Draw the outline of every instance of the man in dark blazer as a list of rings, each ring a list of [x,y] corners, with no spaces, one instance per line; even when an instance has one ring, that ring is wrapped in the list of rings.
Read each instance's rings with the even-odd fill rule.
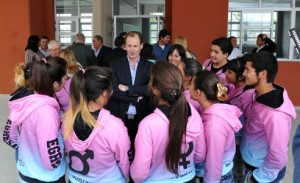
[[[125,38],[125,48],[127,52],[127,56],[121,58],[121,59],[113,61],[111,64],[111,68],[113,71],[113,93],[109,103],[108,108],[112,114],[122,119],[127,127],[129,136],[131,141],[132,149],[134,146],[134,140],[138,129],[138,125],[143,118],[151,112],[150,107],[149,97],[147,87],[150,77],[150,71],[152,63],[140,57],[140,52],[143,46],[143,41],[142,36],[140,32],[133,31],[128,33]]]
[[[277,45],[277,44],[270,39],[268,38],[266,34],[259,34],[257,37],[256,43],[257,47],[252,50],[252,53],[256,53],[262,51],[267,51],[273,53],[276,51]]]
[[[93,51],[90,46],[86,45],[85,44],[85,35],[81,33],[77,33],[75,37],[75,41],[71,46],[67,47],[67,49],[72,50],[75,56],[76,60],[80,63],[83,68],[85,68],[89,66],[96,65],[97,60],[94,54],[93,55]]]
[[[95,55],[97,59],[97,65],[100,66],[104,66],[103,61],[106,54],[112,51],[112,48],[108,47],[103,44],[103,40],[102,36],[98,35],[95,35],[97,36],[94,36],[92,40],[94,52],[95,52]]]

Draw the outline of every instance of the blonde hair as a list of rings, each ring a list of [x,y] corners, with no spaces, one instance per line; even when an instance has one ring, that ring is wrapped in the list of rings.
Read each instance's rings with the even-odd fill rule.
[[[177,38],[176,36],[175,43],[175,44],[179,44],[182,45],[186,52],[188,51],[188,44],[187,39],[183,36],[178,36]]]
[[[106,91],[111,91],[112,85],[112,72],[109,68],[93,66],[85,70],[80,70],[73,76],[70,87],[70,104],[69,108],[63,117],[63,121],[64,137],[65,139],[69,138],[73,130],[74,124],[76,120],[77,116],[81,117],[83,123],[91,128],[99,127],[103,127],[94,117],[89,110],[88,106],[89,102],[93,101],[99,105],[103,108],[103,104],[100,98],[98,101],[99,96],[103,94],[103,91],[108,90]]]
[[[15,67],[14,72],[14,80],[17,88],[25,87],[25,83],[24,70],[23,70],[25,65],[24,63],[20,63]]]
[[[28,88],[30,84],[30,80],[32,76],[32,68],[34,63],[32,62],[30,62],[26,64],[22,63],[19,63],[14,69],[14,79],[16,87],[17,88]]]
[[[228,94],[227,96],[228,91],[227,86],[226,88],[222,82],[218,82],[220,83],[217,83],[217,99],[222,102],[224,102],[228,100]]]
[[[85,98],[81,92],[80,95],[79,103],[75,102],[78,100],[74,99],[74,96],[70,95],[71,99],[70,102],[70,106],[69,108],[63,117],[63,119],[64,123],[63,123],[65,131],[64,133],[64,137],[65,139],[69,138],[73,130],[74,124],[78,115],[79,114],[80,114],[82,119],[90,128],[94,128],[96,126],[97,122],[96,120],[89,111],[87,103],[86,96]]]
[[[77,63],[75,56],[72,50],[64,49],[66,50],[64,50],[60,53],[60,57],[66,60],[67,62],[67,66],[68,74],[75,74],[80,68],[80,67]]]

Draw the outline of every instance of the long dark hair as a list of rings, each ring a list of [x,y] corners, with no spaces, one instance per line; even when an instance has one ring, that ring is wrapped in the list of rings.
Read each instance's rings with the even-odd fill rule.
[[[35,35],[31,35],[28,39],[26,49],[25,47],[25,51],[28,49],[32,50],[33,52],[37,53],[39,49],[39,46],[38,45],[40,40],[39,36]]]
[[[212,71],[202,70],[203,71],[198,71],[194,77],[194,84],[195,88],[193,89],[198,89],[204,92],[205,94],[207,99],[212,102],[222,101],[222,102],[227,100],[227,92],[226,87],[224,87],[222,83],[220,83],[218,76],[213,72]]]
[[[202,70],[202,65],[195,59],[191,58],[187,58],[183,60],[184,65],[184,69],[183,69],[185,76],[194,76],[198,71]]]
[[[237,59],[232,59],[229,63],[228,61],[227,70],[232,70],[235,74],[236,72],[236,81],[245,80],[243,76],[243,73],[245,69],[245,62],[241,59],[243,58],[235,58]],[[241,79],[242,78],[244,79]]]
[[[179,69],[175,66],[167,62],[159,62],[154,64],[151,71],[151,77],[150,86],[157,88],[160,92],[161,98],[169,103],[170,107],[170,112],[169,116],[167,116],[170,122],[169,127],[169,141],[166,150],[165,162],[169,171],[173,173],[178,175],[178,166],[180,158],[182,141],[183,137],[186,132],[186,128],[188,119],[188,104],[182,92],[182,88],[183,80],[182,75]]]
[[[54,57],[47,61],[43,60],[37,62],[33,65],[32,74],[32,89],[37,92],[37,93],[46,95],[53,96],[54,92],[53,84],[55,81],[61,84],[62,78],[66,75],[67,71],[67,63],[63,58],[59,57]]]

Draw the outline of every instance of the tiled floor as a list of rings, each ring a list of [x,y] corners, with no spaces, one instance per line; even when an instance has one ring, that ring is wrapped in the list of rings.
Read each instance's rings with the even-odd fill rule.
[[[14,150],[7,145],[1,140],[0,141],[0,182],[7,183],[17,183],[18,181],[18,174],[16,170],[15,161],[15,157]],[[8,110],[7,105],[8,95],[4,95],[0,94],[0,134],[2,137],[3,130],[7,120]],[[287,174],[286,174],[284,182],[286,183],[290,183],[292,182],[293,172],[293,162],[291,150],[291,146],[290,144],[289,155],[289,161],[287,169]],[[293,126],[291,136],[291,142],[294,135],[296,128],[300,121],[300,108],[297,108],[297,115],[298,113],[297,119],[293,122]]]

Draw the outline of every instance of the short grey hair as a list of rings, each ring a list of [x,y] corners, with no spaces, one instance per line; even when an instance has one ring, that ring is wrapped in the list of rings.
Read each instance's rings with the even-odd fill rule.
[[[48,50],[50,50],[54,48],[56,46],[61,47],[61,43],[59,41],[55,40],[51,40],[50,42],[49,40],[48,46]]]

